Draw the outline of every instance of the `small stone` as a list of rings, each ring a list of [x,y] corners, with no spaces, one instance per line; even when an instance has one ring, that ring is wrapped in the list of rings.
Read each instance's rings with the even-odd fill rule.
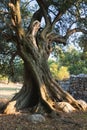
[[[28,116],[28,120],[32,122],[33,123],[40,123],[45,121],[45,117],[43,115],[39,114],[35,114]]]

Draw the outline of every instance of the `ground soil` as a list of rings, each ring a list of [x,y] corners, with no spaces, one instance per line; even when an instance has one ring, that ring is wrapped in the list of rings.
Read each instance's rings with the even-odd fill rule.
[[[48,115],[44,115],[46,119],[46,121],[41,123],[33,123],[28,120],[28,118],[30,114],[28,111],[29,110],[24,110],[26,111],[21,111],[14,114],[8,115],[7,115],[0,113],[0,130],[87,130],[87,112],[79,112],[67,114],[61,113],[61,115],[54,116]],[[4,96],[2,92],[3,97],[1,98],[0,99],[0,107],[8,101],[8,98],[4,97]],[[10,91],[9,92],[10,94]]]

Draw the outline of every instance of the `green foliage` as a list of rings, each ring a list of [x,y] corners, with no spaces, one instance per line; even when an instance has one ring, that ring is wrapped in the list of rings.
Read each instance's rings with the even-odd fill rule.
[[[55,57],[56,61],[52,61],[52,60],[49,61],[50,69],[52,73],[52,74],[55,78],[56,79],[63,80],[69,78],[70,74],[74,74],[76,75],[82,73],[87,74],[87,52],[82,52],[77,50],[71,46],[65,51],[61,51],[61,52],[60,54],[58,49],[58,54],[56,51],[56,54],[53,53],[56,58]]]
[[[70,52],[70,50],[66,52],[63,52],[62,55],[60,53],[60,57],[59,62],[60,66],[67,66],[70,73],[71,74],[75,74],[76,75],[80,73],[84,73],[87,74],[87,57],[86,59],[84,55],[83,57],[83,52],[80,52],[74,49],[73,48]]]
[[[58,78],[57,74],[58,76],[58,64],[55,62],[51,62],[50,66],[50,70],[54,78],[57,79]]]
[[[14,60],[12,65],[9,64],[9,59],[8,58],[6,59],[5,57],[5,62],[2,61],[2,64],[0,64],[0,81],[8,82],[6,81],[10,80],[8,81],[18,82],[22,82],[23,80],[23,61],[18,57],[17,56]]]
[[[87,35],[81,35],[81,36],[78,41],[79,46],[82,48],[84,54],[85,53],[87,52]],[[86,55],[87,55],[87,54],[86,53]]]
[[[15,59],[14,64],[14,70],[13,74],[14,73],[12,77],[11,75],[11,80],[14,82],[22,82],[23,80],[23,61],[19,58],[17,59]]]
[[[63,66],[59,67],[59,66],[58,62],[53,61],[49,60],[49,62],[50,70],[54,78],[60,80],[64,80],[68,79],[70,75],[67,67]]]
[[[8,77],[6,76],[0,75],[0,82],[8,82]]]
[[[61,66],[58,72],[58,76],[57,74],[59,80],[65,80],[69,78],[70,76],[69,72],[67,67],[63,66]]]

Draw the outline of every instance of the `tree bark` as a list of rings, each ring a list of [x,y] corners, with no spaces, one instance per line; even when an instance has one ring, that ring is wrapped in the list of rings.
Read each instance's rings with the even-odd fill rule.
[[[63,90],[59,85],[52,77],[48,66],[46,52],[43,52],[46,50],[40,52],[38,48],[33,44],[30,39],[24,39],[20,45],[20,50],[21,50],[19,54],[22,58],[24,61],[24,83],[22,88],[19,93],[17,93],[7,105],[4,111],[4,113],[9,114],[13,113],[16,111],[18,111],[25,108],[30,108],[30,110],[38,112],[47,111],[45,112],[50,112],[54,111],[58,112],[57,103],[58,102],[62,101],[66,101],[70,103],[75,109],[83,110],[83,107],[68,93]]]

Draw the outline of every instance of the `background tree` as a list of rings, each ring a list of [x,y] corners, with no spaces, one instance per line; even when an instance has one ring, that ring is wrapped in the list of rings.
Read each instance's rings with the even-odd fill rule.
[[[69,74],[75,74],[76,75],[82,73],[87,74],[87,70],[86,67],[87,69],[86,65],[87,61],[85,57],[85,59],[81,58],[83,57],[83,52],[81,51],[79,51],[75,49],[72,49],[71,52],[69,47],[69,50],[68,50],[61,55],[60,56],[60,62],[59,60],[60,66],[66,66],[67,67],[69,72],[71,73]]]
[[[58,61],[58,62],[53,60],[49,60],[48,64],[49,63],[50,70],[52,74],[53,78],[56,78],[54,79],[58,81],[59,80],[65,80],[69,79],[70,75],[69,70],[68,72],[68,67],[67,66],[63,66],[63,65],[64,64],[60,65],[60,61]],[[63,62],[63,61],[62,60],[62,62]]]
[[[0,3],[1,8],[0,13],[0,18],[1,16],[0,23],[0,34],[3,41],[4,39],[7,45],[10,41],[15,47],[15,52],[12,54],[11,63],[16,55],[18,55],[23,60],[24,64],[24,83],[22,88],[19,93],[17,93],[7,105],[4,111],[6,113],[10,113],[22,109],[26,107],[30,107],[31,109],[36,108],[35,111],[40,111],[44,110],[47,112],[55,111],[58,112],[57,102],[64,101],[66,101],[70,103],[76,109],[84,110],[83,105],[78,103],[70,94],[62,90],[62,88],[56,82],[52,77],[49,68],[47,61],[50,54],[52,50],[52,45],[54,42],[57,44],[63,43],[62,44],[66,45],[68,37],[76,32],[82,32],[87,35],[87,31],[85,27],[83,28],[72,25],[76,25],[75,23],[79,22],[80,24],[79,17],[82,21],[83,18],[81,13],[80,12],[81,8],[83,11],[86,7],[86,5],[85,0],[70,1],[66,0],[56,1],[50,0],[35,0],[36,5],[37,5],[35,10],[33,10],[33,16],[31,13],[31,17],[28,17],[28,15],[31,11],[31,3],[30,1],[26,2],[25,2],[18,0],[9,0],[11,1],[5,0],[3,1],[1,0]],[[83,14],[86,18],[87,13]],[[27,12],[30,12],[26,14],[26,10],[25,8],[27,8]]]
[[[5,42],[1,42],[0,45],[1,46],[0,51],[0,81],[6,82],[8,83],[9,81],[18,82],[22,81],[23,77],[22,74],[23,76],[23,62],[19,57],[14,54],[16,54],[15,51],[16,50],[14,46],[13,47],[12,43],[7,43],[4,41]]]
[[[87,57],[87,36],[83,35],[80,37],[79,43],[78,41],[80,48],[81,46],[83,53],[82,58],[84,61]]]

